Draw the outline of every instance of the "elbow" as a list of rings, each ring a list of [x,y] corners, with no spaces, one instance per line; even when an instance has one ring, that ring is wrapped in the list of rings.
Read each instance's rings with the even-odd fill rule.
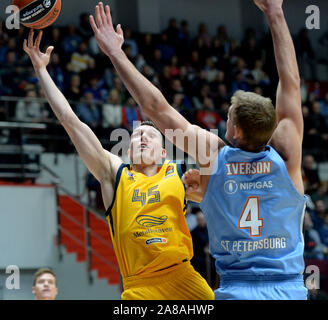
[[[280,84],[282,88],[286,88],[288,90],[292,90],[294,89],[299,90],[301,85],[301,79],[299,75],[299,74],[292,75],[290,74],[286,77],[284,77],[280,79]]]
[[[158,93],[146,101],[141,105],[141,107],[147,117],[153,116],[159,113],[161,109],[164,104],[165,100],[161,92],[158,92]]]
[[[63,112],[65,113],[60,114],[57,116],[58,120],[59,121],[61,125],[65,126],[69,126],[73,122],[75,117],[73,116],[76,116],[68,112]]]

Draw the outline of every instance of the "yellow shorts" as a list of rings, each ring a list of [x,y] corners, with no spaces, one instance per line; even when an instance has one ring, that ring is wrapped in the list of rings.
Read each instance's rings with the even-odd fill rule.
[[[192,266],[189,261],[160,271],[156,272],[156,276],[152,275],[148,276],[134,276],[123,279],[123,283],[124,291],[121,296],[122,300],[214,300],[214,293],[206,281]]]

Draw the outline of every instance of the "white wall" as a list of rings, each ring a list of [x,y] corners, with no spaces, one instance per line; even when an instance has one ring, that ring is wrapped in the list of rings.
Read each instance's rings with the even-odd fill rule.
[[[5,268],[9,265],[16,265],[20,268],[37,268],[41,265],[45,266],[53,264],[53,251],[56,232],[56,220],[55,193],[54,188],[50,187],[28,187],[0,186],[0,268]]]
[[[76,153],[72,154],[61,154],[45,153],[41,155],[41,163],[45,165],[55,172],[60,178],[61,185],[67,189],[74,195],[82,195],[85,189],[85,186],[87,170],[80,157]],[[44,169],[36,182],[39,183],[43,183],[47,184],[53,181],[53,177],[48,173]],[[84,196],[82,199],[83,200],[87,199]]]

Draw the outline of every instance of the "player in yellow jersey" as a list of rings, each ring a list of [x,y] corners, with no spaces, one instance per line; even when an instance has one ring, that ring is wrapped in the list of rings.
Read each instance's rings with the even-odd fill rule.
[[[166,157],[166,152],[162,145],[162,134],[149,122],[141,125],[134,130],[131,139],[129,154],[132,165],[123,164],[121,158],[105,150],[91,129],[76,116],[66,99],[52,80],[46,68],[49,62],[53,47],[48,47],[45,53],[40,52],[39,48],[42,36],[42,30],[34,41],[34,31],[30,30],[29,39],[24,41],[24,50],[29,56],[43,90],[52,109],[70,137],[85,165],[100,183],[112,238],[123,281],[124,292],[121,299],[136,300],[189,300],[214,299],[214,294],[208,284],[190,264],[190,260],[193,256],[192,241],[185,219],[185,191],[181,178],[181,172],[177,164],[166,161],[160,169],[157,164]]]

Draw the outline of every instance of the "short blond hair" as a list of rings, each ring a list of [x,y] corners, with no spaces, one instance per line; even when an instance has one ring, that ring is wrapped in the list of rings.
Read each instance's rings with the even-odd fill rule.
[[[274,107],[270,98],[263,97],[256,93],[239,90],[231,97],[232,111],[232,123],[240,128],[243,134],[243,142],[245,145],[254,149],[260,148],[266,145],[271,137],[277,125],[276,118],[276,113]]]

